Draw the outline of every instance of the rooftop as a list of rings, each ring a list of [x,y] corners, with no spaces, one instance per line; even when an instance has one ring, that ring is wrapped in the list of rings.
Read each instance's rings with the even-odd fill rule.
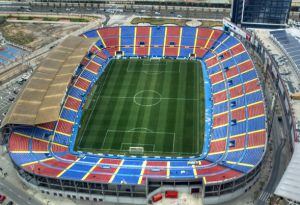
[[[256,35],[261,41],[268,50],[269,52],[277,62],[277,63],[279,67],[279,72],[281,77],[285,83],[287,89],[290,95],[290,96],[295,94],[300,93],[300,77],[298,68],[290,61],[286,53],[281,49],[279,45],[275,43],[270,34],[271,30],[259,29],[255,29],[255,33]],[[296,124],[300,125],[300,100],[296,100],[290,99],[290,102],[294,111],[294,115]],[[298,37],[300,37],[300,33],[299,29],[291,28],[286,31]]]

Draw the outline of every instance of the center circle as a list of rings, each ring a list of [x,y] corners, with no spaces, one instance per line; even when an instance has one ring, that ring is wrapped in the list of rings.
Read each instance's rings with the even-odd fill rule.
[[[134,103],[140,106],[144,106],[146,107],[150,106],[154,106],[160,103],[162,97],[160,93],[154,90],[141,90],[135,94],[134,99],[133,98]]]

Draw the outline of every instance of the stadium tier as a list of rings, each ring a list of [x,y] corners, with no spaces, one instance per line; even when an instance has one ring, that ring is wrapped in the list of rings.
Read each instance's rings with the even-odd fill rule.
[[[70,86],[61,109],[60,119],[56,122],[51,122],[33,127],[27,126],[16,126],[12,131],[8,146],[11,158],[16,165],[28,173],[53,179],[71,180],[83,182],[111,184],[145,185],[152,180],[184,180],[197,179],[207,187],[211,184],[223,183],[239,179],[243,179],[260,165],[266,148],[266,120],[263,95],[258,77],[250,56],[240,41],[234,37],[222,31],[208,28],[194,28],[190,27],[162,26],[151,27],[147,26],[122,26],[120,27],[107,27],[89,31],[81,35],[85,38],[97,38],[98,40],[90,49],[77,70],[74,80]],[[206,138],[202,154],[198,156],[183,157],[149,156],[125,156],[109,154],[97,154],[78,152],[73,150],[76,137],[79,129],[83,106],[86,102],[86,98],[96,81],[100,78],[110,61],[118,54],[124,57],[138,57],[192,59],[201,61],[209,83],[205,85],[209,90],[211,108],[206,108],[211,119],[206,122]]]

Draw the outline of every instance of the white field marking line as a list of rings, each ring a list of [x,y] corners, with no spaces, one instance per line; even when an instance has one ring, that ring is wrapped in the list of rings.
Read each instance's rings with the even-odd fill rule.
[[[91,147],[87,147],[83,148],[80,149],[85,150],[87,150],[85,149],[92,150],[90,149],[101,152],[102,151],[113,151],[111,150],[116,151],[121,151],[118,149],[111,149],[113,148],[109,149],[99,149]],[[176,153],[180,155],[183,154],[189,155],[193,155],[196,153],[181,152],[162,152],[165,153],[173,154]],[[153,153],[163,153],[161,152],[163,151],[153,151]],[[154,146],[155,148],[155,143]]]
[[[167,65],[167,62],[154,62],[156,63],[152,62],[153,63],[149,62],[151,63],[145,62],[143,62],[142,65],[146,66],[159,65]]]
[[[128,151],[123,149],[123,145],[127,145],[125,144],[132,145],[142,145],[144,147],[143,145],[148,145],[152,146],[152,152],[156,152],[154,151],[155,149],[155,144],[149,144],[135,143],[137,144],[133,143],[122,143],[121,147],[121,151]]]
[[[161,98],[162,95],[158,92],[154,90],[139,90],[141,91],[137,92],[134,97],[135,99],[136,97],[135,96],[136,96],[144,92],[151,92],[156,94],[160,96],[159,98]]]
[[[133,100],[136,105],[141,106],[147,107],[154,106],[160,103],[161,101],[161,97],[162,95],[158,92],[154,90],[142,90],[138,92],[134,95],[134,96]],[[158,97],[152,97],[154,98],[151,97],[150,99],[156,99],[154,100],[158,99],[158,101],[153,103],[147,104],[143,104],[139,102],[136,101],[136,99],[142,99],[144,98],[138,98],[137,96],[142,93],[144,93],[145,92],[151,92],[158,95],[160,97],[156,98]],[[145,99],[149,99],[149,98],[145,98]]]
[[[105,143],[107,135],[107,134],[109,130],[107,130],[104,138],[101,146],[101,148],[102,150]]]
[[[128,74],[129,73],[141,72],[147,74],[154,74],[169,73],[179,73],[178,69],[177,71],[171,70],[167,70],[153,71],[154,70],[147,71],[140,69],[142,70],[131,70],[133,71],[127,70]]]
[[[150,144],[136,143],[122,143],[121,145],[121,149],[122,151],[126,151],[128,150],[123,150],[122,147],[123,149],[123,145],[134,145],[135,147],[142,146],[142,147],[147,146],[151,146],[153,151],[154,151],[154,147],[155,145],[154,144]]]
[[[111,148],[109,149],[105,148],[107,149],[102,148],[104,149],[100,148],[99,149],[92,147],[83,147],[80,149],[85,150],[92,150],[90,149],[101,152],[102,151],[124,151],[122,150],[117,149],[113,149]],[[183,154],[190,155],[195,155],[195,153],[189,152],[164,152],[162,153],[175,154],[173,153],[175,153],[179,155]],[[163,152],[162,151],[154,151],[155,149],[155,143],[154,145],[153,143],[154,149],[152,152],[157,153],[161,153]]]
[[[164,97],[160,98],[156,97],[133,97],[117,96],[99,96],[102,98],[108,98],[123,99],[132,99],[134,98],[141,99],[145,98],[143,99],[151,99],[149,98],[154,99],[169,100],[177,100],[192,101],[199,101],[199,99],[191,98],[172,98]]]
[[[175,142],[176,137],[176,133],[174,131],[173,137],[173,141],[172,152],[174,152]]]
[[[134,133],[151,133],[156,134],[173,135],[173,151],[171,152],[167,152],[170,153],[174,153],[174,148],[175,144],[176,134],[175,132],[159,132],[155,131],[154,133],[154,131],[150,132],[148,130],[142,131],[132,130],[134,129],[136,128],[134,128],[130,130],[107,130],[103,143],[104,143],[106,139],[107,133],[112,132],[117,132]],[[153,144],[154,146],[153,148],[153,152],[162,152],[160,151],[154,151],[155,149],[155,144]],[[126,143],[121,143],[124,144],[128,144]],[[122,144],[121,147],[122,149]],[[130,144],[132,144],[131,142]],[[104,148],[103,150],[105,150]]]
[[[150,132],[155,132],[153,130],[143,127],[139,127],[137,128],[133,128],[128,131],[132,131],[145,130],[147,133],[147,131]]]
[[[116,151],[120,151],[120,149],[116,149],[110,148],[111,149],[105,148],[101,148],[87,147],[83,147],[85,148],[81,148],[81,150],[93,150],[101,152],[102,151],[113,151],[111,150]]]
[[[153,146],[153,144],[149,144],[139,143],[122,143],[122,145],[136,145],[149,146]]]
[[[113,149],[97,149],[93,147],[85,147],[80,149],[84,150],[86,149],[90,150],[93,149],[91,150],[101,151],[99,152],[104,151],[116,151],[121,152],[119,151],[123,151],[125,150]],[[186,152],[163,152],[164,153],[172,154],[177,153],[175,154],[181,155],[183,153],[187,155],[193,155],[196,153]],[[163,153],[161,152],[163,151],[154,151],[155,150],[155,144],[153,144],[154,148],[154,150],[151,152],[158,153]]]
[[[141,131],[129,130],[112,130],[108,129],[107,132],[113,132],[111,133],[115,132],[119,132],[132,133],[148,133],[150,132],[145,131]],[[172,132],[162,132],[154,131],[156,132],[152,132],[150,133],[156,134],[166,134],[173,135],[176,133]]]
[[[85,134],[87,127],[88,123],[89,124],[91,117],[92,116],[97,103],[102,91],[104,86],[106,82],[107,77],[112,69],[108,68],[109,69],[107,75],[105,76],[104,83],[103,83],[99,93],[96,99],[96,102],[95,102],[92,110],[89,116],[87,123],[85,125],[83,133],[79,142],[79,146],[81,143],[82,139]]]
[[[144,74],[149,75],[157,75],[163,73],[173,73],[173,71],[143,71]]]

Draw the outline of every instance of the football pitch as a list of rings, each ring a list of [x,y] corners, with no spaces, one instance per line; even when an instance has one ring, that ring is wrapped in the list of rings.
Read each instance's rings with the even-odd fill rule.
[[[174,60],[166,59],[162,60],[144,59],[115,59],[110,62],[105,71],[96,83],[91,91],[83,108],[83,115],[81,121],[81,125],[75,142],[74,151],[80,151],[98,153],[125,154],[132,154],[130,151],[137,149],[141,154],[159,156],[184,156],[200,154],[202,151],[202,147],[204,136],[204,128],[205,124],[204,119],[205,112],[203,80],[201,64],[197,61],[183,60]]]

